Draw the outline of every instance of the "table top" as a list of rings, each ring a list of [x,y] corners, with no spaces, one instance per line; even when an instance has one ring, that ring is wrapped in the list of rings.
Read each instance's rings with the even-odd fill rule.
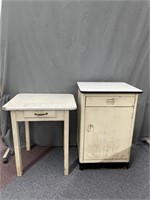
[[[45,110],[75,110],[77,107],[74,97],[72,94],[47,94],[29,93],[21,93],[19,94],[18,94],[14,97],[2,107],[4,111],[5,110]]]
[[[142,93],[142,90],[138,89],[139,88],[133,87],[133,86],[123,82],[77,82],[78,87],[81,92],[91,92],[108,93]]]

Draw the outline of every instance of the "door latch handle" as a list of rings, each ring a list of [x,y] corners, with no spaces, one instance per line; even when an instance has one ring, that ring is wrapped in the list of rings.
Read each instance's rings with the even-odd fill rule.
[[[94,128],[94,126],[90,124],[91,125],[88,125],[87,131],[89,132],[93,132]]]

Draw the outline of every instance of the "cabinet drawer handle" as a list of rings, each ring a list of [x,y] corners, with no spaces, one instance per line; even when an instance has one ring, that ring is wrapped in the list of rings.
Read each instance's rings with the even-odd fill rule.
[[[48,115],[47,111],[46,113],[34,113],[34,115],[39,116],[41,116]]]
[[[92,132],[94,130],[94,126],[90,124],[91,125],[88,125],[87,131],[90,132]]]
[[[114,105],[113,104],[115,103],[115,99],[111,98],[113,99],[108,99],[107,98],[106,103]]]

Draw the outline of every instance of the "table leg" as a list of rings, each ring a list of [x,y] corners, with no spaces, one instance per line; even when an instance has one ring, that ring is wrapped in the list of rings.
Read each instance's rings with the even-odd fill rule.
[[[22,174],[22,163],[21,152],[20,143],[19,132],[18,123],[16,119],[16,115],[15,111],[11,111],[11,120],[12,126],[13,140],[14,144],[15,158],[16,166],[17,176],[21,176]]]
[[[64,127],[64,175],[68,175],[69,173],[69,111],[65,111]]]
[[[26,145],[26,150],[29,151],[30,151],[30,137],[29,126],[29,122],[27,121],[25,121],[25,131]]]

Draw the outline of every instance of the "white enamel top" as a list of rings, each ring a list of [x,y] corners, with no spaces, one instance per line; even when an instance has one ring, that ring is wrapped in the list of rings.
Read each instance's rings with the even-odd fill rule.
[[[77,82],[77,84],[81,92],[109,92],[109,93],[113,92],[118,93],[118,92],[125,93],[142,93],[142,90],[141,90],[126,83],[122,82]]]
[[[8,102],[3,106],[3,110],[74,110],[77,108],[75,100],[73,95],[71,94],[42,94],[22,93],[17,95]]]

